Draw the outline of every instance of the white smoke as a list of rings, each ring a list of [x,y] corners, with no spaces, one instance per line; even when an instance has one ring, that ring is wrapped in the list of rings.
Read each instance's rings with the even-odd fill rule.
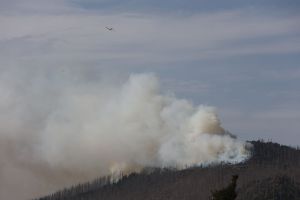
[[[119,87],[115,84],[106,84],[100,81],[83,82],[78,79],[74,80],[69,77],[64,81],[58,81],[46,71],[36,71],[34,75],[27,73],[16,76],[10,71],[1,75],[0,86],[1,97],[0,104],[1,113],[0,118],[0,199],[19,199],[30,198],[53,191],[61,187],[120,171],[127,173],[140,170],[144,167],[172,167],[183,168],[187,166],[223,162],[240,162],[247,158],[249,154],[246,143],[240,141],[223,129],[214,108],[205,106],[195,106],[185,99],[178,99],[173,96],[164,94],[160,91],[158,79],[152,74],[131,75],[128,81]]]

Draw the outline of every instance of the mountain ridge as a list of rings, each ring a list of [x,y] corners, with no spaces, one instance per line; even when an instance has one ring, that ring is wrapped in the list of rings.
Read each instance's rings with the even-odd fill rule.
[[[141,174],[133,173],[129,175],[121,176],[119,181],[115,182],[111,182],[111,176],[102,177],[90,182],[59,191],[53,194],[36,199],[39,200],[66,200],[70,199],[75,200],[93,200],[97,199],[114,200],[118,199],[127,200],[155,200],[203,199],[208,199],[212,191],[223,187],[229,183],[230,179],[233,174],[238,174],[239,178],[237,182],[237,199],[249,200],[256,199],[276,199],[280,200],[288,196],[290,200],[299,199],[300,189],[300,152],[299,147],[295,148],[271,142],[257,141],[252,141],[253,148],[252,155],[247,161],[237,164],[230,164],[222,163],[217,165],[192,167],[182,170],[177,170],[165,168],[161,169],[147,168]],[[289,185],[288,189],[283,189],[285,185]],[[275,191],[277,187],[282,189],[277,189],[280,194]]]

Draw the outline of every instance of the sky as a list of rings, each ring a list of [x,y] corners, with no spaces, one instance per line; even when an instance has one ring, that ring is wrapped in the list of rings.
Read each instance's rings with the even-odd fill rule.
[[[244,140],[264,139],[295,146],[300,144],[300,91],[300,2],[296,0],[268,0],[240,1],[236,0],[220,1],[198,0],[164,0],[41,0],[0,0],[0,69],[1,95],[5,96],[10,87],[4,85],[13,85],[23,91],[37,80],[39,84],[45,79],[51,80],[51,87],[61,87],[62,79],[68,82],[84,82],[88,84],[99,79],[112,79],[120,81],[135,73],[155,73],[160,79],[163,91],[189,100],[195,104],[202,104],[216,107],[224,127]],[[114,27],[114,31],[108,31],[105,26]]]

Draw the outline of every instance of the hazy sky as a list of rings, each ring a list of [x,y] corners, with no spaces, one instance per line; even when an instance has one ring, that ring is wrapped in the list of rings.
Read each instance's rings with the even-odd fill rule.
[[[300,1],[296,0],[258,0],[250,1],[230,0],[226,1],[192,0],[150,0],[0,0],[0,73],[3,74],[8,71],[14,71],[9,77],[11,82],[17,82],[25,73],[27,78],[39,76],[37,72],[43,70],[56,75],[52,83],[60,83],[59,79],[82,77],[81,81],[90,82],[101,77],[125,77],[132,73],[155,72],[160,78],[164,90],[188,99],[196,104],[203,104],[217,107],[224,127],[245,140],[264,138],[285,144],[300,145],[300,39]],[[105,26],[114,26],[114,31],[105,30]],[[5,82],[3,77],[1,74],[1,81]]]

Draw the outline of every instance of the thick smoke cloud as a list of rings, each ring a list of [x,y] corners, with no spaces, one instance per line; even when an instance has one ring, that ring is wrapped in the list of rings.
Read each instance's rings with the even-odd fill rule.
[[[9,70],[1,74],[0,85],[1,98],[0,103],[1,112],[0,117],[0,199],[23,199],[35,197],[55,190],[61,187],[120,171],[127,173],[140,170],[144,167],[172,167],[183,168],[187,166],[223,162],[241,162],[249,156],[248,144],[238,140],[228,132],[223,129],[214,108],[205,106],[195,106],[187,100],[177,98],[171,95],[161,93],[158,79],[152,74],[131,75],[128,81],[122,84],[113,83],[109,84],[101,80],[86,80],[82,71],[62,71],[57,76],[50,70],[34,69],[36,70]]]

